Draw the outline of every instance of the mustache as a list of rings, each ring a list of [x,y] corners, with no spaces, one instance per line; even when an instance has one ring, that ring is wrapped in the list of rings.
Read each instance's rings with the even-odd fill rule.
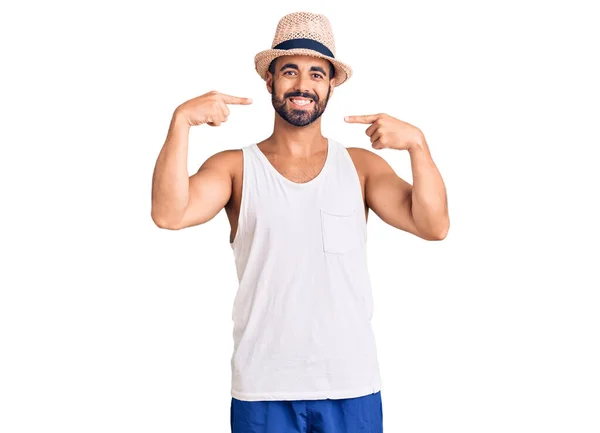
[[[318,97],[317,95],[313,95],[305,92],[301,92],[297,91],[298,92],[291,92],[285,95],[284,94],[284,98],[297,97],[311,98],[316,104],[318,101]]]

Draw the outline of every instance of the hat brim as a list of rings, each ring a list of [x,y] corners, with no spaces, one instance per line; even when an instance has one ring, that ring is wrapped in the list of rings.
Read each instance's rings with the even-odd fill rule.
[[[259,52],[255,57],[255,68],[257,72],[263,80],[266,80],[266,73],[271,62],[276,58],[287,55],[306,55],[325,59],[331,62],[335,69],[335,88],[349,79],[352,75],[352,70],[350,66],[336,59],[313,50],[302,48],[295,48],[290,50],[270,49]]]

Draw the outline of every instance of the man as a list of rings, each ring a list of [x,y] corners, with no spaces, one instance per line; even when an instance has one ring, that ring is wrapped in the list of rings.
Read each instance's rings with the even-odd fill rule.
[[[233,433],[275,433],[292,432],[349,433],[382,431],[381,381],[371,324],[372,296],[366,261],[366,224],[369,207],[388,224],[428,240],[442,240],[447,234],[449,223],[444,183],[430,155],[424,135],[418,128],[385,114],[350,116],[345,121],[370,125],[366,130],[374,149],[391,148],[410,152],[414,186],[399,178],[385,160],[370,150],[346,147],[321,135],[321,117],[335,88],[351,77],[352,68],[336,59],[332,29],[326,16],[302,12],[287,15],[280,20],[271,49],[260,52],[255,58],[255,69],[265,81],[276,113],[273,134],[261,142],[239,149],[222,151],[208,158],[196,174],[188,178],[187,167],[188,134],[190,126],[206,124],[217,127],[229,116],[228,104],[250,104],[252,100],[213,91],[183,103],[175,110],[164,147],[160,152],[153,177],[152,218],[159,227],[176,230],[205,223],[225,208],[231,225],[230,239],[240,283],[233,306],[233,333],[231,427]]]

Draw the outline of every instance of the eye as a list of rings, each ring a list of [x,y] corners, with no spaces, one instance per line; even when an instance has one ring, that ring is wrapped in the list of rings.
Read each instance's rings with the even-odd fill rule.
[[[312,75],[315,76],[318,78],[322,78],[323,77],[319,74],[316,73]]]
[[[283,72],[284,75],[288,73],[293,73],[296,71],[288,70]]]

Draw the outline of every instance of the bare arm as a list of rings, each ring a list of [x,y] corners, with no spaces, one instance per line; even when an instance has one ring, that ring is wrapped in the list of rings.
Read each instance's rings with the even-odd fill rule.
[[[152,184],[152,219],[158,227],[175,230],[205,223],[217,215],[230,199],[232,191],[232,176],[237,150],[228,150],[220,152],[210,157],[193,176],[189,177],[187,167],[189,130],[191,126],[206,124],[217,126],[226,121],[229,114],[226,104],[241,104],[246,105],[252,102],[250,98],[240,98],[213,91],[186,102],[175,110],[171,122],[165,143],[160,153],[154,170]]]
[[[220,152],[208,158],[194,175],[188,178],[187,165],[188,139],[188,127],[174,126],[159,156],[154,173],[152,195],[152,217],[157,226],[167,229],[176,230],[205,223],[215,217],[231,198],[232,180],[231,164],[236,150],[228,150]],[[175,119],[173,124],[178,125]]]
[[[414,186],[399,177],[384,158],[366,149],[361,150],[364,161],[366,175],[365,186],[365,193],[367,204],[383,221],[392,226],[427,240],[440,240],[445,238],[448,228],[447,206],[445,199],[445,189],[438,172],[430,157],[420,153],[416,150],[411,155]],[[438,214],[445,216],[438,218]]]
[[[367,150],[363,152],[365,163],[365,194],[368,205],[385,222],[395,227],[409,232],[427,240],[441,240],[445,238],[449,229],[449,220],[445,185],[439,172],[431,157],[425,138],[421,130],[413,125],[383,113],[370,115],[346,116],[345,120],[349,123],[371,124],[365,132],[369,137],[373,148],[378,149],[388,148],[408,151],[410,155],[413,180],[413,186],[400,178],[383,158]]]
[[[200,168],[197,173],[189,178],[189,195],[188,204],[180,220],[171,229],[180,229],[206,223],[216,216],[224,207],[229,202],[232,192],[232,172],[231,168],[235,157],[235,152],[241,152],[238,150],[227,150],[218,153],[208,158]]]
[[[432,159],[426,140],[423,136],[421,142],[409,150],[413,179],[413,185],[411,199],[411,214],[420,232],[425,234],[433,240],[441,240],[445,238],[449,230],[449,220],[446,188],[440,173]]]
[[[152,182],[152,205],[151,216],[156,225],[162,228],[171,228],[182,218],[188,203],[189,193],[189,176],[187,170],[188,144],[190,126],[175,112],[172,117],[167,137],[156,162]]]
[[[385,159],[369,150],[361,148],[351,148],[358,153],[365,173],[365,197],[368,207],[374,211],[376,215],[389,225],[420,237],[425,238],[419,231],[411,214],[410,210],[411,206],[412,186],[397,175],[393,169]]]

